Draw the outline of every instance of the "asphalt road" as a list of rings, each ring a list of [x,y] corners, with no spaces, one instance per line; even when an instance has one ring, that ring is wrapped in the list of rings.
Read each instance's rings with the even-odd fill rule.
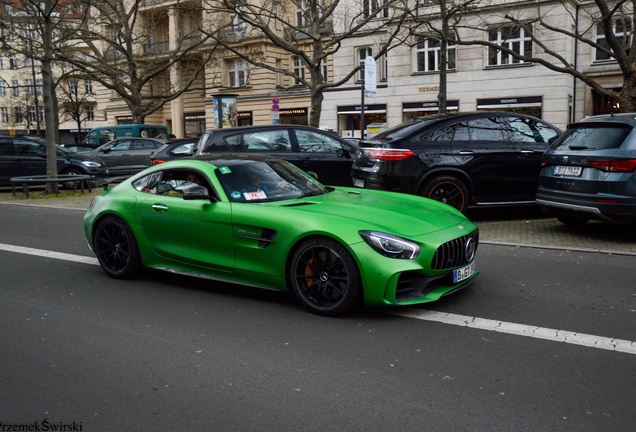
[[[424,307],[363,310],[339,319],[317,317],[306,312],[290,296],[156,272],[132,281],[113,281],[100,269],[84,242],[80,210],[0,205],[0,327],[2,331],[0,358],[0,423],[4,425],[74,425],[84,431],[326,431],[631,431],[636,423],[636,318],[636,290],[633,279],[636,263],[633,256],[481,244],[477,259],[480,275],[469,288]]]

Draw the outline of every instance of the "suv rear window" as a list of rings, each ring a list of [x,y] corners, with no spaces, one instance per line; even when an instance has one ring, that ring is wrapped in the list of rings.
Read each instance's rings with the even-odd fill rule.
[[[554,144],[552,148],[554,150],[558,149],[585,150],[597,150],[616,149],[620,147],[633,128],[628,125],[602,123],[604,124],[581,124],[568,129]]]

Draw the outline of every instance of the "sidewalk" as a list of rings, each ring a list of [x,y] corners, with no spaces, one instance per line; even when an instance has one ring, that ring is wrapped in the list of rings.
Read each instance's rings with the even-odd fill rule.
[[[636,255],[636,225],[615,225],[591,221],[583,227],[569,227],[562,224],[552,217],[535,217],[524,219],[494,220],[497,216],[492,216],[485,220],[479,220],[475,222],[480,227],[480,243],[489,244],[539,248],[627,255]],[[62,192],[59,196],[43,197],[41,191],[32,192],[27,200],[21,192],[12,197],[11,191],[0,190],[0,212],[3,204],[66,208],[83,210],[87,209],[94,196],[98,195],[102,192],[102,188],[83,193]]]

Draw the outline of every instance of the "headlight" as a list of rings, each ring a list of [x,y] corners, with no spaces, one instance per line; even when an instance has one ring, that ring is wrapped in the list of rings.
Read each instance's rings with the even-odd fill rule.
[[[90,161],[81,161],[82,165],[92,168],[98,168],[102,166],[101,163],[94,162]]]
[[[420,250],[419,246],[413,242],[390,234],[370,231],[359,231],[360,235],[366,243],[383,256],[399,259],[415,259],[418,257]]]

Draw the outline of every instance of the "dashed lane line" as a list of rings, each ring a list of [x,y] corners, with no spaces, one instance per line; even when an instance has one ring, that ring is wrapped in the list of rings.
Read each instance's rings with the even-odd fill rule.
[[[377,312],[415,319],[459,326],[483,330],[558,342],[636,355],[636,342],[631,341],[547,328],[461,315],[435,311],[401,307],[394,308],[372,308]],[[0,243],[0,250],[44,257],[94,265],[99,265],[98,260],[94,258],[45,250],[5,244]]]

